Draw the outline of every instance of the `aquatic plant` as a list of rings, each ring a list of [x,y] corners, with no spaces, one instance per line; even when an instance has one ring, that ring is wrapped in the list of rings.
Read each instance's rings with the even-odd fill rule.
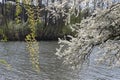
[[[6,68],[10,70],[12,68],[10,64],[5,60],[4,59],[0,59],[0,64],[5,66]]]

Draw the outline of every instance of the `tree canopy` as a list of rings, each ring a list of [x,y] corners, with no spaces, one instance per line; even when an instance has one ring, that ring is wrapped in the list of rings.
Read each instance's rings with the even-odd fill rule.
[[[120,3],[114,3],[114,4],[109,0],[98,0],[101,1],[106,2],[110,1],[108,5],[107,3],[105,6],[105,8],[97,7],[90,16],[85,19],[82,20],[81,23],[77,23],[70,25],[72,29],[72,30],[76,32],[76,36],[75,37],[71,36],[67,36],[71,38],[71,40],[70,41],[63,39],[64,40],[59,39],[60,47],[61,48],[57,49],[56,55],[63,59],[63,63],[67,65],[70,65],[70,67],[81,67],[88,59],[89,61],[89,57],[92,51],[95,46],[99,45],[99,47],[101,47],[105,49],[105,52],[103,53],[103,57],[100,58],[99,61],[106,61],[113,66],[116,65],[120,65],[120,42],[119,44],[120,36],[120,13]],[[82,2],[82,0],[76,0],[75,0],[76,2],[72,1],[75,3],[75,7],[74,5],[69,9],[75,11],[73,10],[77,8],[75,8],[78,2],[80,1]],[[86,2],[90,0],[83,0],[83,1],[87,1]],[[98,1],[96,0],[95,0],[93,1]],[[107,5],[107,8],[106,6]]]

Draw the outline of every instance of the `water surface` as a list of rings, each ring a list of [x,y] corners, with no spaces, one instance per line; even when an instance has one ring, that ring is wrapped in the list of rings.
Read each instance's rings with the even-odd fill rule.
[[[90,65],[87,69],[86,67],[81,73],[80,70],[72,70],[67,67],[69,66],[64,66],[62,65],[62,61],[58,59],[56,55],[54,55],[55,51],[55,47],[56,49],[58,46],[57,42],[41,42],[39,43],[40,49],[39,48],[40,53],[39,55],[40,57],[39,62],[40,60],[40,64],[41,72],[38,74],[32,70],[32,68],[31,64],[29,60],[29,52],[28,54],[25,48],[25,42],[4,42],[6,43],[1,42],[0,45],[0,59],[4,59],[5,60],[10,64],[11,64],[12,68],[10,70],[5,67],[7,66],[0,64],[0,80],[120,80],[120,68],[116,68],[108,69],[107,66],[103,65],[95,65],[95,63],[93,59],[95,56],[96,55],[91,55],[91,60]],[[96,47],[93,51],[93,53],[96,53],[97,49]]]

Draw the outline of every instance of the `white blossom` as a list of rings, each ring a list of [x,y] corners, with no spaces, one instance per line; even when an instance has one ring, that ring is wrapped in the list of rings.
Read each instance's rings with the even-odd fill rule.
[[[94,46],[102,44],[101,45],[105,50],[104,56],[99,59],[100,63],[102,61],[106,61],[110,64],[114,63],[112,65],[119,64],[118,62],[120,59],[120,43],[117,43],[113,40],[111,40],[111,36],[115,36],[114,37],[118,35],[119,37],[120,33],[120,14],[117,13],[120,13],[120,3],[113,5],[107,9],[106,9],[100,11],[99,10],[94,13],[93,12],[94,17],[92,16],[82,20],[81,22],[82,23],[70,25],[72,26],[72,30],[75,31],[75,29],[77,33],[75,37],[71,37],[70,35],[71,40],[70,41],[64,40],[60,40],[59,44],[60,42],[63,45],[67,45],[67,47],[63,47],[63,50],[61,46],[59,51],[59,49],[56,50],[58,51],[57,54],[59,56],[63,59],[64,59],[64,64],[72,66],[72,67],[81,66],[87,61],[91,53]]]

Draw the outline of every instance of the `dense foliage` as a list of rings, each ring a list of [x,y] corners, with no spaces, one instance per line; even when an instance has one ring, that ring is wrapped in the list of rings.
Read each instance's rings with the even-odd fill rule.
[[[100,7],[100,6],[95,9],[91,16],[88,17],[82,20],[81,23],[76,23],[71,25],[72,30],[77,32],[75,37],[69,36],[67,36],[71,38],[71,40],[70,41],[64,40],[59,39],[60,47],[61,48],[57,49],[56,55],[60,56],[58,57],[64,60],[63,63],[67,65],[69,65],[74,68],[76,67],[80,67],[89,60],[90,55],[93,49],[96,45],[101,45],[98,47],[103,46],[101,47],[105,49],[105,52],[100,54],[104,54],[102,55],[104,56],[99,59],[98,60],[102,62],[106,62],[111,65],[116,65],[120,64],[120,44],[115,41],[119,41],[120,37],[120,13],[120,5],[119,3],[115,4],[111,4],[110,2],[109,6],[105,7],[104,9]],[[71,10],[74,9],[73,7],[77,7],[73,5],[71,8]],[[79,1],[81,0],[77,0],[75,1]],[[90,1],[88,0],[87,0],[88,2]],[[104,0],[103,2],[105,2]]]

